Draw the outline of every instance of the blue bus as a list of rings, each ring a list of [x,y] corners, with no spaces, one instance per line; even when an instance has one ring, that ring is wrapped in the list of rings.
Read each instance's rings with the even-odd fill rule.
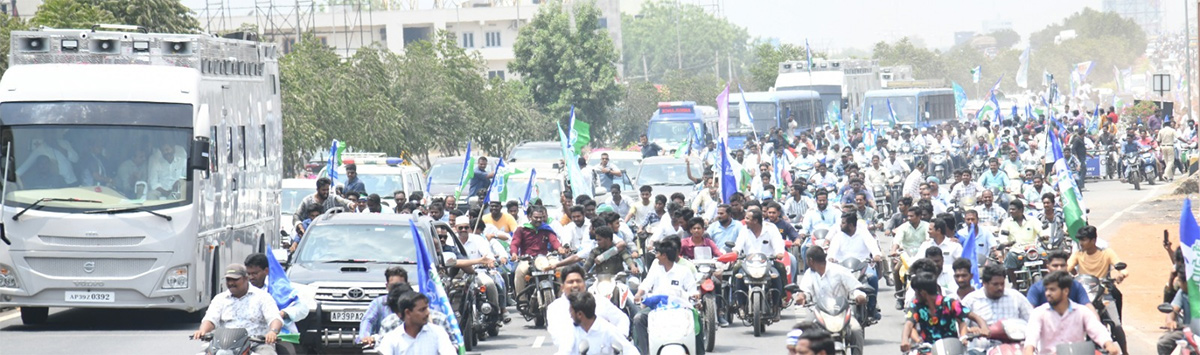
[[[791,134],[796,134],[825,124],[825,109],[822,105],[822,100],[818,92],[810,90],[788,90],[786,91],[760,92],[746,92],[744,96],[750,115],[753,119],[753,128],[741,123],[741,112],[740,103],[742,99],[742,93],[731,93],[729,103],[729,142],[730,148],[737,149],[743,146],[746,138],[756,132],[761,136],[769,133],[771,129],[778,127],[789,128],[794,122],[795,128]]]
[[[955,99],[953,90],[948,88],[938,88],[934,89],[887,89],[866,91],[863,108],[860,114],[865,118],[870,110],[872,117],[872,123],[877,127],[891,124],[888,108],[889,99],[896,116],[897,125],[916,127],[925,127],[939,124],[956,119]]]
[[[669,151],[676,149],[691,138],[693,149],[702,149],[709,138],[710,134],[708,124],[716,121],[716,109],[709,106],[697,106],[693,101],[677,101],[673,102],[660,102],[657,109],[649,121],[646,133],[648,140],[657,144],[664,149]]]

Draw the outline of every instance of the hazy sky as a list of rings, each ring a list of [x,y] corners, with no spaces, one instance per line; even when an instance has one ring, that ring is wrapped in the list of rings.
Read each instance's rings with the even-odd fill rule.
[[[869,50],[877,42],[895,40],[905,36],[919,36],[931,47],[948,47],[953,44],[953,34],[957,31],[981,31],[985,20],[1011,20],[1013,29],[1026,38],[1028,34],[1039,30],[1087,7],[1101,10],[1101,0],[843,0],[821,1],[799,0],[724,0],[724,12],[729,20],[748,29],[752,36],[776,37],[784,42],[802,44],[807,36],[813,47],[822,50],[852,47]],[[1164,25],[1169,29],[1181,29],[1183,25],[1183,0],[1163,0]]]
[[[786,43],[802,44],[807,37],[814,48],[824,51],[832,49],[856,48],[868,50],[878,41],[893,41],[905,36],[919,36],[932,49],[952,46],[954,31],[981,31],[985,20],[1001,20],[1010,21],[1014,30],[1024,37],[1087,7],[1100,10],[1102,0],[678,0],[686,3],[722,3],[725,16],[734,23],[747,28],[752,36],[768,38],[775,37]],[[1162,1],[1165,29],[1177,31],[1183,27],[1183,3],[1190,0],[1142,0],[1147,1]],[[255,0],[224,0],[233,10],[233,17],[254,12]],[[220,3],[221,0],[181,0],[200,14],[207,3]],[[273,0],[279,3],[292,4],[295,0]],[[424,5],[432,0],[418,0]],[[1196,9],[1189,9],[1193,15]],[[320,3],[327,0],[314,0]]]

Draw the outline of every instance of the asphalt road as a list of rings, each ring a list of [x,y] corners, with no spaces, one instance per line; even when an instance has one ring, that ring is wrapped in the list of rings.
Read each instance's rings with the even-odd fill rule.
[[[200,314],[189,314],[177,311],[148,310],[52,309],[48,322],[38,326],[22,326],[18,313],[11,310],[0,314],[0,354],[194,354],[200,351],[200,344],[187,338],[198,325]],[[1165,191],[1157,186],[1134,192],[1129,185],[1109,181],[1089,184],[1085,197],[1092,224],[1099,226],[1102,238],[1110,230],[1116,229],[1136,204]],[[751,328],[736,320],[731,327],[718,329],[715,353],[739,353],[746,351],[782,352],[786,333],[797,320],[798,306],[784,312],[781,322],[769,326],[764,336],[754,337]],[[472,353],[533,355],[538,354],[552,354],[555,350],[544,329],[537,329],[514,313],[513,321],[502,329],[499,336],[482,342]],[[881,282],[880,303],[884,320],[866,330],[866,354],[896,354],[899,349],[898,341],[902,323],[902,314],[893,308],[892,288]],[[1130,349],[1132,354],[1153,354],[1153,339],[1140,339],[1130,334]],[[890,240],[882,239],[883,248],[889,248]],[[1127,310],[1127,313],[1137,311],[1154,312],[1154,310]]]

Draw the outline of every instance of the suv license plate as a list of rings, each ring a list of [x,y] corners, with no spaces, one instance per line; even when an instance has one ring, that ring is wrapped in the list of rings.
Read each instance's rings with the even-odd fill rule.
[[[65,291],[65,301],[68,302],[102,303],[111,303],[115,302],[115,292],[68,291]]]
[[[361,311],[341,311],[337,312],[332,312],[330,318],[332,322],[360,322],[363,318],[365,312]]]

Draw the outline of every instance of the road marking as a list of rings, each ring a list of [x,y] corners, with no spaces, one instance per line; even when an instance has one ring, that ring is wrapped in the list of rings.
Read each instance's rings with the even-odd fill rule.
[[[20,316],[20,312],[19,309],[15,309],[9,312],[13,313],[2,317],[0,317],[0,322],[4,322],[18,317]]]
[[[1150,193],[1145,195],[1142,199],[1122,210],[1114,214],[1107,219],[1101,224],[1097,228],[1098,231],[1103,230],[1120,217],[1124,214],[1130,211],[1146,201],[1152,197],[1157,196],[1157,192],[1162,186],[1166,186],[1166,184],[1162,184],[1156,185],[1153,189],[1149,191]]]
[[[532,348],[539,348],[543,345],[545,338],[544,336],[540,336],[536,337],[533,343]]]

